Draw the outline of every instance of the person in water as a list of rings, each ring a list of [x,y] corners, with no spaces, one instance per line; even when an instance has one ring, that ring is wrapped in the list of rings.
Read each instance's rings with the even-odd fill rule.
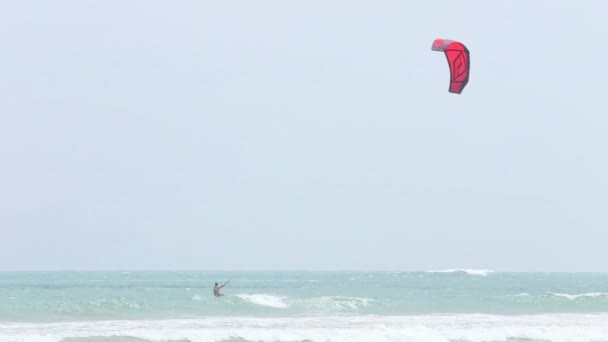
[[[227,282],[220,286],[219,283],[216,282],[213,289],[214,296],[219,297],[224,295],[219,291],[225,286],[229,283]]]

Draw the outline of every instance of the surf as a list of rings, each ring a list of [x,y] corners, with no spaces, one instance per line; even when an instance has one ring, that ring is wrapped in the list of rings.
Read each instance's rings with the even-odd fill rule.
[[[608,334],[608,314],[560,314],[507,316],[470,314],[460,315],[377,316],[351,316],[347,317],[333,316],[260,318],[246,317],[212,317],[192,319],[122,321],[98,321],[51,323],[12,324],[0,323],[0,341],[7,342],[172,342],[246,341],[269,342],[303,341],[320,342],[393,342],[397,341],[418,342],[474,342],[522,340],[558,342],[578,342],[605,341]]]

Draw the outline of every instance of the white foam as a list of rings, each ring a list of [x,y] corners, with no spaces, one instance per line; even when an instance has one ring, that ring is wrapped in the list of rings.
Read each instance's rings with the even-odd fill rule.
[[[305,300],[304,304],[325,311],[354,311],[359,309],[365,307],[369,306],[374,300],[370,298],[362,297],[334,296],[324,296]]]
[[[577,294],[557,293],[551,293],[553,296],[566,298],[571,300],[575,300],[581,298],[593,298],[604,297],[608,297],[608,293],[604,292],[591,292],[587,293]]]
[[[120,307],[132,309],[139,309],[142,307],[138,303],[128,299],[124,298],[112,298],[110,299],[103,298],[95,300],[89,301],[89,304],[93,306],[102,307],[108,306],[113,307]]]
[[[490,270],[478,269],[446,269],[444,270],[436,270],[426,271],[429,273],[462,273],[475,276],[486,276],[495,271]]]
[[[529,297],[530,295],[529,293],[523,292],[522,293],[510,295],[505,296],[507,297]]]
[[[285,299],[284,297],[280,297],[266,294],[237,294],[236,296],[248,302],[258,305],[264,306],[281,309],[287,308],[288,304],[284,301]]]
[[[59,342],[66,337],[81,338],[91,336],[127,336],[154,341],[166,341],[185,340],[193,342],[226,341],[261,341],[265,342],[284,341],[345,342],[444,342],[457,340],[475,342],[521,340],[539,340],[555,342],[578,342],[605,341],[608,334],[608,314],[573,314],[502,316],[469,314],[459,315],[396,316],[391,317],[373,316],[340,317],[332,316],[319,317],[245,318],[212,317],[201,319],[76,322],[44,324],[22,323],[0,323],[0,342]]]

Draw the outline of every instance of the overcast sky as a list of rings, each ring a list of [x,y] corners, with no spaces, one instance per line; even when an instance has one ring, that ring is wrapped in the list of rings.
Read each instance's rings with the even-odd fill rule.
[[[463,267],[526,271],[608,271],[608,91],[606,2],[599,1],[194,1],[5,1],[0,8],[0,270],[109,269],[306,269],[419,270]],[[448,93],[449,70],[444,56],[430,47],[436,37],[460,40],[471,50],[471,79],[461,96]]]

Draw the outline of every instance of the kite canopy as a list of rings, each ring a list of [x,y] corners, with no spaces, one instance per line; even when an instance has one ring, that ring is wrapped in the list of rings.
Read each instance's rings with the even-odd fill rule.
[[[432,51],[442,51],[444,52],[448,62],[450,71],[450,83],[449,92],[459,94],[461,93],[467,84],[469,79],[470,63],[470,57],[469,50],[461,43],[453,40],[445,39],[435,39],[432,46]]]

